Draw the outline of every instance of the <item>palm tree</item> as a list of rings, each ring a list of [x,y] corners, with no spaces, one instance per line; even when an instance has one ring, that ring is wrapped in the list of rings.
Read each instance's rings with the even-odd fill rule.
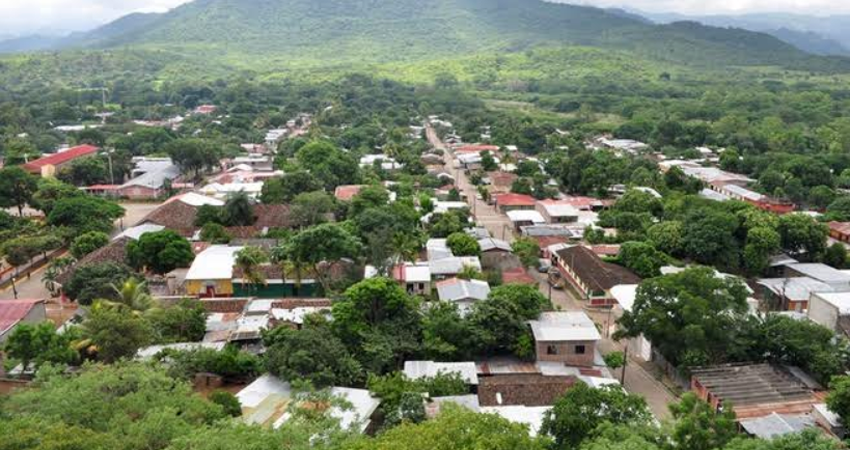
[[[132,310],[138,312],[144,312],[152,308],[155,304],[154,300],[147,290],[147,286],[145,282],[140,282],[134,278],[130,278],[119,287],[113,284],[112,287],[116,294],[116,301],[111,303],[121,304],[128,307]]]
[[[242,279],[255,289],[261,285],[265,284],[266,280],[265,276],[259,267],[269,261],[269,256],[264,250],[258,247],[246,247],[236,253],[235,265],[242,270]]]
[[[45,287],[50,292],[53,297],[57,296],[58,292],[56,280],[59,275],[63,273],[75,263],[76,259],[70,257],[63,257],[57,258],[51,261],[42,278]]]

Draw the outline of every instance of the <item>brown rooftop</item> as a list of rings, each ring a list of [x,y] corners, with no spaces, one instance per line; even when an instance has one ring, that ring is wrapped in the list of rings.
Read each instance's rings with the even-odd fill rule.
[[[508,406],[513,405],[536,406],[550,406],[578,381],[575,376],[546,376],[535,373],[523,374],[500,375],[480,377],[478,389],[479,402],[481,406]]]
[[[570,266],[584,284],[594,291],[606,291],[617,285],[626,284],[638,284],[642,280],[631,271],[621,266],[604,261],[590,249],[579,245],[560,250],[556,253],[560,259]]]
[[[132,239],[128,237],[121,237],[111,242],[105,246],[90,253],[82,258],[68,270],[60,274],[56,278],[57,284],[65,284],[69,282],[75,272],[80,268],[86,266],[104,263],[109,263],[124,264],[126,259],[126,249],[127,245]]]

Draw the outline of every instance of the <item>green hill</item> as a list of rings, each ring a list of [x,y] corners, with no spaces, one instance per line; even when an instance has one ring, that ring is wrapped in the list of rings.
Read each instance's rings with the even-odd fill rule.
[[[469,55],[485,51],[521,51],[531,48],[569,44],[627,50],[641,56],[670,62],[709,67],[744,65],[772,65],[816,71],[850,71],[850,60],[818,57],[805,53],[766,34],[737,30],[707,27],[694,23],[653,25],[629,16],[594,8],[544,2],[537,0],[196,0],[164,14],[136,17],[98,29],[69,44],[81,48],[107,48],[130,47],[194,55],[259,71],[308,66],[312,67],[422,60]]]

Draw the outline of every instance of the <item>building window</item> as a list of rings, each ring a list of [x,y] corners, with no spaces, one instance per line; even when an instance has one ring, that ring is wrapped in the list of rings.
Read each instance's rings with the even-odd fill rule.
[[[547,355],[556,355],[558,354],[557,347],[554,345],[548,345],[547,348]]]
[[[583,345],[576,345],[575,348],[575,354],[582,355],[586,353],[586,347]]]

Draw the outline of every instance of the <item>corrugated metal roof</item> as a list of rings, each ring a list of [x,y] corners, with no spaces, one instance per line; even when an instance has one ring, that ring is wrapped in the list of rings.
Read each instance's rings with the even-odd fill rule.
[[[188,273],[185,280],[231,280],[233,277],[233,268],[235,260],[235,254],[240,251],[244,247],[233,247],[222,245],[215,245],[208,248],[196,256]]]
[[[433,377],[441,373],[448,374],[457,373],[468,385],[478,385],[478,380],[477,369],[474,362],[445,362],[423,361],[406,361],[404,365],[404,373],[410,380],[417,380],[421,378]]]
[[[576,341],[595,341],[602,338],[592,320],[583,311],[563,311],[561,312],[545,312],[541,314],[539,320],[529,321],[536,341],[545,342]]]
[[[486,281],[476,280],[472,280],[450,279],[437,283],[438,296],[441,301],[446,301],[482,300],[486,299],[490,292],[490,286]]]

